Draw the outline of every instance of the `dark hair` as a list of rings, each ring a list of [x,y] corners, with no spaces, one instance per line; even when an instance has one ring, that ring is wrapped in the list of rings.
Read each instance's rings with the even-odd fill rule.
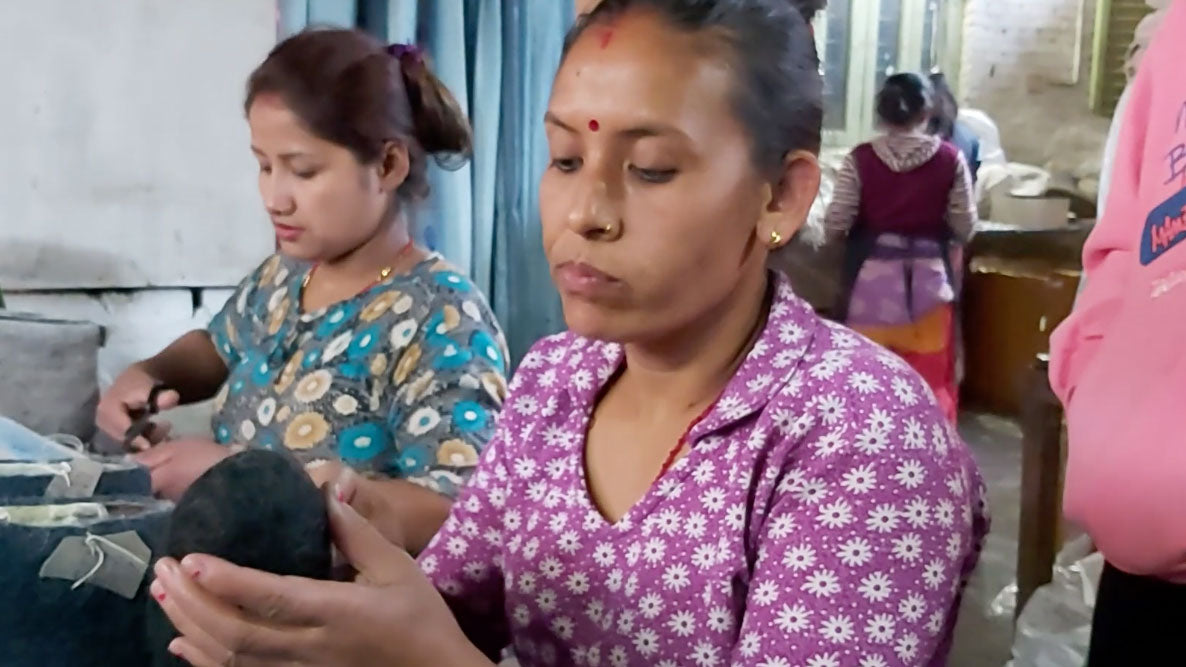
[[[877,97],[876,108],[878,116],[884,124],[894,127],[908,127],[922,122],[927,119],[933,107],[933,93],[928,81],[917,73],[900,73],[888,77]]]
[[[944,74],[940,72],[935,72],[928,76],[934,92],[934,109],[928,127],[928,133],[939,136],[945,140],[950,140],[954,134],[955,126],[959,111],[959,106],[954,94],[949,85]]]
[[[811,23],[819,12],[825,9],[827,5],[827,0],[790,0],[793,7],[797,8],[808,23]]]
[[[676,28],[691,33],[702,33],[723,45],[736,73],[732,102],[736,115],[751,136],[754,165],[763,172],[773,174],[780,171],[786,155],[795,150],[820,151],[823,112],[821,76],[815,44],[801,7],[819,5],[819,0],[792,2],[785,0],[604,0],[587,14],[580,17],[566,37],[564,55],[590,26],[612,20],[630,10],[648,9],[656,12]]]
[[[279,43],[248,79],[245,105],[247,111],[261,94],[277,94],[314,135],[350,150],[361,163],[370,164],[381,158],[384,143],[392,140],[405,146],[409,154],[409,173],[396,194],[404,201],[425,199],[429,192],[426,158],[431,156],[446,169],[459,167],[472,155],[472,131],[467,118],[454,97],[430,69],[418,48],[389,49],[376,39],[360,31],[341,29],[308,29]]]

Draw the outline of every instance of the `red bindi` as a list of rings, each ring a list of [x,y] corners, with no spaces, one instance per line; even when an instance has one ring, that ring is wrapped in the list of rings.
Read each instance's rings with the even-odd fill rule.
[[[598,131],[600,127],[599,122],[595,119],[591,119],[588,124],[588,127],[591,131],[596,132]]]
[[[600,44],[600,48],[605,49],[609,45],[612,40],[613,36],[613,29],[605,29],[601,34]]]

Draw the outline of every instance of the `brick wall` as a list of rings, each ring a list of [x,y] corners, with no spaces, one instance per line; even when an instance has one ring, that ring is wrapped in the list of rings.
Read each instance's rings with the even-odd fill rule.
[[[1095,0],[967,0],[960,85],[965,104],[988,111],[999,125],[1010,160],[1045,165],[1053,161],[1056,166],[1067,168],[1100,155],[1110,120],[1094,115],[1088,106],[1088,96]]]

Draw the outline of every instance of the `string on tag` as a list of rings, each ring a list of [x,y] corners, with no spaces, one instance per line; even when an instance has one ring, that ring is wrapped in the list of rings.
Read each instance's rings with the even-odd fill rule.
[[[82,440],[73,434],[61,433],[47,436],[51,441],[69,447],[79,452],[85,452],[86,447]]]
[[[16,474],[39,473],[44,472],[56,477],[61,477],[69,487],[71,482],[69,476],[72,469],[68,462],[62,461],[60,462],[51,462],[43,463],[39,462],[21,463],[15,464]]]
[[[147,562],[135,554],[116,543],[100,535],[92,534],[88,530],[84,542],[96,560],[95,565],[86,573],[72,584],[71,590],[74,590],[88,581],[100,570],[105,561],[105,554],[103,545],[122,555],[143,568],[147,568]]]
[[[70,473],[74,470],[69,462],[61,462],[59,465],[60,467],[52,471],[55,477],[61,477],[63,480],[66,488],[70,488],[72,484]]]

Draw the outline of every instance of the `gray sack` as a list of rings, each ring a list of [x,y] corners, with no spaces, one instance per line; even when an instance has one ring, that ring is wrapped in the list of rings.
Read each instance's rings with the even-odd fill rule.
[[[91,322],[58,320],[25,313],[0,311],[0,413],[41,434],[71,434],[88,443],[95,433],[95,415],[99,393],[97,373],[98,352],[103,343],[103,328]]]

